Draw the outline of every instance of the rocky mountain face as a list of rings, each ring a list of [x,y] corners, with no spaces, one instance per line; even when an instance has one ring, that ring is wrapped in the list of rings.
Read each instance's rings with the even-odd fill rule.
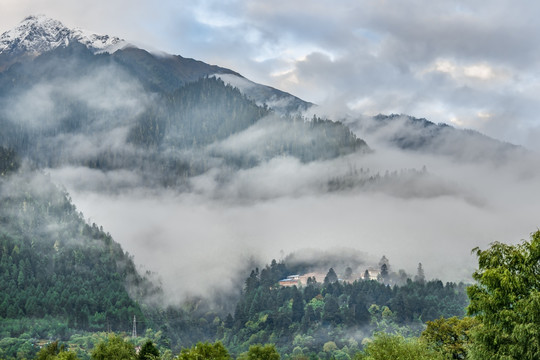
[[[117,37],[95,34],[79,29],[69,29],[59,21],[48,18],[44,15],[28,16],[16,27],[4,33],[0,37],[0,70],[5,68],[14,63],[22,60],[32,58],[59,47],[65,47],[74,42],[78,42],[84,45],[94,53],[107,52],[112,52],[128,44],[125,41]]]

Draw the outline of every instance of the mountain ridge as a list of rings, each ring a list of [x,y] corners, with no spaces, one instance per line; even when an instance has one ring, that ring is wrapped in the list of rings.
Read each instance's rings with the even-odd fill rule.
[[[58,47],[64,47],[75,41],[82,43],[89,49],[95,53],[106,52],[113,52],[122,47],[128,45],[126,41],[119,38],[106,35],[99,35],[79,28],[71,29],[67,27],[59,21],[47,17],[44,15],[40,14],[38,15],[31,15],[27,17],[16,27],[3,33],[0,37],[0,70],[4,69],[15,62],[25,58],[32,58]]]
[[[187,83],[195,81],[204,76],[212,76],[229,75],[223,80],[231,84],[248,81],[238,72],[215,65],[211,65],[198,60],[184,57],[180,55],[160,54],[138,47],[120,38],[107,35],[100,35],[77,28],[71,29],[63,25],[60,21],[49,18],[44,15],[32,15],[27,17],[16,27],[3,33],[0,37],[0,72],[4,71],[14,64],[33,59],[40,55],[54,50],[58,48],[65,48],[74,43],[81,43],[94,54],[109,53],[121,63],[132,73],[137,76],[153,91],[173,91]],[[272,103],[275,111],[283,114],[300,112],[314,105],[288,93],[268,86],[251,82],[250,89],[243,88],[243,93],[258,104],[262,105],[268,101]]]

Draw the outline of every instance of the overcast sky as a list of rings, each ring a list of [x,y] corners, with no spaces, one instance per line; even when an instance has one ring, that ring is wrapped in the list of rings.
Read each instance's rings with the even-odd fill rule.
[[[304,0],[224,0],[188,1],[102,0],[82,1],[60,0],[0,0],[0,27],[2,32],[16,26],[26,15],[41,13],[59,20],[66,25],[118,36],[141,45],[231,68],[253,80],[288,91],[306,100],[327,106],[328,114],[357,111],[364,114],[402,113],[479,130],[491,136],[531,147],[540,150],[535,140],[540,134],[537,118],[540,111],[539,92],[540,47],[538,42],[540,3],[536,1],[495,0],[491,1],[350,0],[330,1]]]

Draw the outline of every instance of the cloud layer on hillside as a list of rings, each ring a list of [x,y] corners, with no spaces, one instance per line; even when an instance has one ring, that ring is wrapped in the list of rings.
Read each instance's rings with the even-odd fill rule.
[[[485,248],[493,241],[515,243],[537,229],[540,197],[537,185],[540,174],[534,170],[524,171],[524,163],[485,164],[477,163],[459,163],[447,158],[419,153],[405,153],[380,147],[375,153],[367,155],[353,155],[345,159],[303,164],[292,158],[277,158],[254,168],[234,173],[224,189],[213,183],[211,172],[193,180],[193,192],[178,193],[173,191],[135,187],[115,194],[85,190],[84,186],[70,181],[68,169],[50,171],[54,179],[67,184],[77,205],[91,221],[103,225],[126,250],[135,256],[135,261],[160,275],[170,296],[177,300],[189,295],[205,295],[217,290],[227,290],[243,285],[239,282],[245,275],[245,264],[266,265],[273,259],[279,260],[291,253],[303,254],[314,249],[332,254],[347,249],[359,252],[359,259],[366,267],[375,266],[382,255],[386,255],[395,270],[402,269],[414,275],[417,263],[422,262],[428,278],[439,278],[445,281],[469,281],[477,262],[470,250],[477,246]],[[381,176],[383,180],[333,192],[328,190],[328,180],[340,174],[347,177],[351,169]],[[408,177],[402,169],[421,168],[425,165],[428,173]]]

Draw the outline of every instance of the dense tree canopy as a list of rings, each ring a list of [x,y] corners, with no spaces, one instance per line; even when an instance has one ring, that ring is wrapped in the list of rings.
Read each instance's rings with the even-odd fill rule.
[[[217,342],[212,344],[207,342],[204,343],[200,342],[190,348],[184,348],[178,356],[176,360],[200,360],[204,359],[213,360],[226,360],[231,359],[231,357],[226,349],[221,342]]]
[[[427,328],[422,332],[421,339],[426,342],[430,348],[439,352],[450,359],[467,359],[468,349],[472,342],[471,333],[479,324],[477,318],[465,317],[461,319],[457,317],[452,317],[447,319],[442,318],[427,322]]]
[[[144,344],[139,351],[137,358],[139,360],[158,360],[160,355],[159,351],[156,347],[151,340],[147,340]]]
[[[443,356],[435,351],[430,349],[416,339],[406,339],[399,335],[391,335],[383,333],[379,333],[371,341],[367,343],[363,352],[358,354],[356,359],[361,360],[439,360],[444,360]]]
[[[467,289],[471,302],[468,309],[469,314],[476,316],[481,324],[474,333],[474,338],[471,354],[473,359],[540,359],[540,230],[531,235],[530,241],[524,241],[520,244],[511,245],[495,242],[487,250],[473,249],[478,258],[479,267],[472,277],[478,282]]]
[[[274,345],[269,344],[263,345],[257,344],[259,345],[252,345],[246,353],[241,354],[238,358],[238,360],[279,360],[280,356],[276,349]]]
[[[146,281],[138,275],[133,262],[123,251],[118,243],[114,242],[111,236],[95,225],[89,225],[76,210],[68,195],[55,186],[47,177],[39,173],[23,172],[0,181],[0,282],[3,288],[0,294],[0,319],[13,319],[54,317],[67,322],[67,327],[87,330],[126,329],[134,314],[144,320],[140,306],[135,302],[126,289],[129,281],[133,281],[133,289],[137,289],[137,284],[142,284]]]
[[[54,341],[41,349],[36,355],[35,360],[78,360],[77,355],[73,352],[67,350],[64,344],[60,345],[58,341]]]
[[[328,341],[334,342],[340,351],[345,347],[351,353],[358,345],[351,346],[347,344],[362,341],[349,336],[356,329],[362,328],[368,336],[374,331],[394,331],[401,329],[411,335],[419,335],[423,329],[425,321],[437,319],[441,317],[463,316],[468,302],[465,292],[465,284],[444,283],[440,281],[415,282],[410,279],[400,286],[390,286],[374,280],[356,280],[352,282],[337,281],[338,277],[334,269],[328,272],[333,281],[319,283],[311,281],[305,286],[280,287],[277,281],[290,274],[295,274],[297,269],[289,268],[286,263],[273,262],[261,270],[255,269],[245,281],[244,293],[224,330],[223,342],[236,354],[247,351],[250,345],[269,343],[274,343],[281,353],[291,353],[296,349],[297,353],[317,355]]]
[[[134,346],[130,343],[126,341],[121,337],[112,333],[107,340],[98,344],[93,350],[91,354],[93,360],[108,360],[112,359],[119,360],[136,360],[137,358]]]

